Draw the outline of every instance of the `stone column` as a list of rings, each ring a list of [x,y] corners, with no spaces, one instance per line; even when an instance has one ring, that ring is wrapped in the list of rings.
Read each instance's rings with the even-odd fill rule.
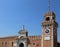
[[[28,43],[26,41],[24,47],[28,47]]]

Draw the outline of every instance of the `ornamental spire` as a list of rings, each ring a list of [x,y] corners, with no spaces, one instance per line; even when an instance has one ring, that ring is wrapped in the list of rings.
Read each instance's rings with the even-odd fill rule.
[[[48,9],[49,13],[51,8],[50,7],[50,0],[48,0]]]
[[[22,27],[23,30],[25,30],[24,24]]]

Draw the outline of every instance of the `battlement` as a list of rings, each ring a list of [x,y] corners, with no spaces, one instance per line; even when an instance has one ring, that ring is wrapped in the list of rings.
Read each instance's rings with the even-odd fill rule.
[[[41,36],[30,36],[27,38],[32,39],[41,39]]]

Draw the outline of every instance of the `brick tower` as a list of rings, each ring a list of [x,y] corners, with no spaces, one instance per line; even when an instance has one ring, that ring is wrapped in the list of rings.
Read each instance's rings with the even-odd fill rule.
[[[58,25],[56,21],[55,20],[55,13],[53,12],[47,12],[46,14],[45,12],[44,18],[44,22],[42,22],[42,36],[41,47],[57,47],[57,29]]]

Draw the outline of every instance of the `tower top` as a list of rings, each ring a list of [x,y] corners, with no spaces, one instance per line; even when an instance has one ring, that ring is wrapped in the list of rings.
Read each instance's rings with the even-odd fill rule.
[[[58,27],[58,24],[55,19],[56,17],[55,18],[55,13],[54,12],[50,12],[50,11],[44,14],[44,22],[42,22],[42,26],[53,25],[55,25],[55,27]]]
[[[50,12],[50,11],[46,13],[45,12],[44,16],[51,16],[55,17],[55,13],[54,12]]]
[[[24,27],[24,26],[23,24],[22,29],[17,33],[21,34],[25,34],[27,32]]]

